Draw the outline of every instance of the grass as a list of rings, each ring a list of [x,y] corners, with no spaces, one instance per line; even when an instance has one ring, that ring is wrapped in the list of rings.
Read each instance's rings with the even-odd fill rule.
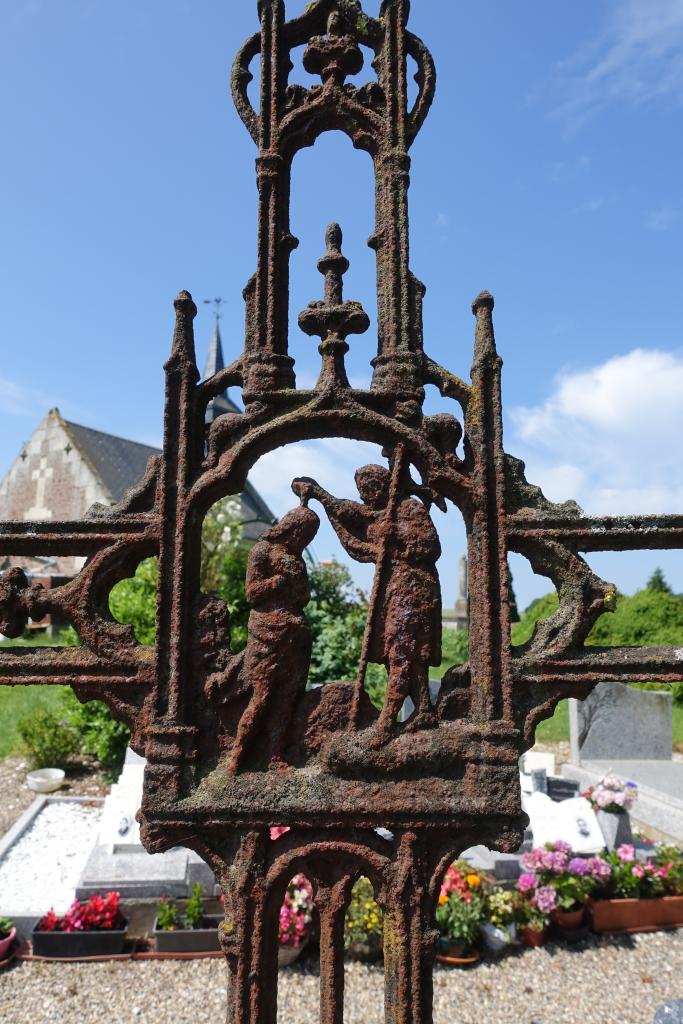
[[[39,685],[29,686],[0,686],[0,758],[21,752],[21,743],[17,726],[21,718],[33,715],[38,708],[57,709],[67,688],[61,686]]]
[[[0,689],[0,758],[21,752],[21,742],[17,726],[21,718],[32,716],[40,707],[55,711],[60,704],[68,687],[46,685],[14,686],[2,685]],[[0,642],[0,647],[24,646],[39,647],[65,645],[65,639],[58,635],[50,638],[42,632],[23,637],[15,641],[6,639]]]

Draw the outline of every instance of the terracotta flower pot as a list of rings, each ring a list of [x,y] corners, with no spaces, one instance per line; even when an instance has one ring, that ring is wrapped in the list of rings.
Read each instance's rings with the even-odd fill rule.
[[[594,931],[602,933],[618,932],[643,932],[657,930],[662,928],[683,926],[683,896],[670,896],[647,899],[615,899],[597,900],[591,903],[592,926]]]
[[[554,911],[552,917],[554,922],[558,927],[568,930],[579,928],[582,924],[584,915],[585,907],[582,906],[576,910],[568,911],[563,911],[558,909]]]
[[[547,932],[546,928],[539,929],[535,929],[527,926],[522,928],[521,931],[522,937],[525,945],[529,947],[540,947],[545,944]]]
[[[9,954],[9,952],[16,936],[16,928],[13,927],[10,932],[6,937],[0,939],[0,961],[5,960]]]

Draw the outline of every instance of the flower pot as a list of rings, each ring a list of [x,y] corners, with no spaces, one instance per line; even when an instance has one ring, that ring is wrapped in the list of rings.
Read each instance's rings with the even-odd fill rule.
[[[606,847],[610,850],[616,850],[620,845],[633,843],[633,838],[629,813],[625,812],[616,813],[603,810],[598,810],[596,814],[605,842]]]
[[[158,928],[158,919],[155,919],[154,928],[151,934],[154,939],[156,951],[166,953],[189,953],[212,952],[221,951],[218,936],[218,926],[223,919],[223,915],[205,915],[202,921],[202,927],[195,929],[186,929],[164,930]]]
[[[570,930],[580,928],[582,924],[584,915],[585,907],[582,906],[575,910],[565,911],[557,909],[553,911],[552,918],[555,924],[560,928],[564,930]]]
[[[34,955],[49,958],[71,958],[80,959],[98,956],[110,956],[120,954],[123,950],[127,933],[127,921],[122,929],[79,931],[68,932],[60,931],[41,931],[34,929],[32,933],[32,946]]]
[[[308,943],[308,937],[296,945],[280,943],[278,951],[278,967],[285,967],[294,963]]]
[[[16,936],[16,928],[12,927],[10,933],[5,937],[0,939],[0,962],[6,959]]]
[[[470,948],[469,944],[460,939],[454,939],[447,936],[440,936],[438,946],[440,954],[454,958],[461,958],[465,957]]]
[[[350,958],[365,962],[368,962],[376,959],[383,953],[383,935],[372,935],[363,941],[353,941],[348,944],[345,951]]]
[[[600,933],[643,932],[672,927],[683,927],[683,896],[670,896],[648,899],[610,899],[593,901],[590,906],[593,930]]]
[[[500,955],[510,945],[516,940],[516,925],[513,923],[504,928],[495,926],[488,922],[485,922],[480,925],[480,929],[486,950],[493,955]]]
[[[521,929],[521,934],[524,944],[528,947],[540,947],[544,945],[546,940],[547,932],[546,928],[536,929],[526,926]]]

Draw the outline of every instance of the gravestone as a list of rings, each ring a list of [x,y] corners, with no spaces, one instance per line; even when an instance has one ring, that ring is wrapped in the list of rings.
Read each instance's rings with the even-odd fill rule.
[[[563,765],[562,772],[564,777],[578,782],[582,789],[595,784],[608,772],[638,784],[638,798],[630,814],[634,821],[650,830],[655,838],[683,841],[683,764],[672,761],[672,696],[670,692],[642,691],[616,683],[600,683],[585,701],[570,700],[570,731],[572,763]]]
[[[642,691],[616,683],[603,682],[584,700],[569,699],[571,760],[578,765],[585,761],[656,760],[670,761],[672,750],[672,694],[668,692]]]
[[[199,882],[205,895],[213,896],[216,889],[215,877],[210,869],[195,852],[178,846],[163,853],[149,854],[141,844],[139,826],[136,816],[142,800],[145,759],[128,749],[121,775],[106,797],[97,837],[76,887],[76,897],[80,899],[115,889],[126,899],[157,899],[163,896],[182,898],[188,897],[194,884]]]

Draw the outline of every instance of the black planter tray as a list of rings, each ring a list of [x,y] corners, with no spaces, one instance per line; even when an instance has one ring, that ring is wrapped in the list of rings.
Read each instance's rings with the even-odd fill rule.
[[[183,953],[216,952],[221,951],[218,936],[218,926],[223,919],[223,915],[205,915],[203,922],[204,927],[196,929],[180,929],[169,931],[158,929],[156,918],[151,935],[154,939],[157,952],[164,953]]]
[[[34,956],[53,958],[84,958],[98,956],[110,956],[122,953],[126,939],[128,926],[126,921],[124,928],[115,930],[101,930],[66,932],[33,930],[32,935],[32,948]]]

